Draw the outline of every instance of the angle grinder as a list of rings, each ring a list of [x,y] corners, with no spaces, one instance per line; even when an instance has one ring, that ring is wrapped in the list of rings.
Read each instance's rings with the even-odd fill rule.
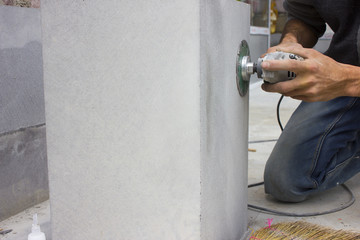
[[[249,48],[247,43],[244,39],[240,45],[238,53],[237,66],[236,64],[237,81],[237,85],[240,95],[242,96],[246,95],[248,88],[249,81],[252,74],[257,73],[257,77],[263,79],[267,83],[275,83],[294,79],[297,75],[293,72],[284,70],[280,71],[270,71],[262,69],[261,64],[263,61],[270,60],[289,60],[289,59],[301,61],[305,59],[295,54],[279,51],[274,52],[266,54],[263,58],[258,58],[257,62],[251,62],[250,53]]]

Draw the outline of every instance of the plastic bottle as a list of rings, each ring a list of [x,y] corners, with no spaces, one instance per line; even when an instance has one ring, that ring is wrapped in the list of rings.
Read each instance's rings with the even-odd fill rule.
[[[41,231],[40,226],[38,224],[37,214],[34,214],[33,217],[32,231],[31,232],[28,236],[28,240],[46,240],[45,234],[42,232]]]

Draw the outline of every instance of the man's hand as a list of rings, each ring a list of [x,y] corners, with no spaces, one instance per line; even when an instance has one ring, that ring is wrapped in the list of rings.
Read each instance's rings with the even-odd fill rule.
[[[292,39],[286,38],[288,39],[284,39],[279,45],[275,46],[269,48],[266,53],[265,53],[260,57],[264,57],[266,54],[277,51],[283,51],[283,49],[294,49],[296,48],[301,49],[302,47],[302,45],[294,41],[296,41],[293,37]]]
[[[262,90],[269,92],[277,92],[295,99],[303,100],[308,102],[323,101],[327,101],[340,96],[360,96],[360,75],[359,67],[339,63],[315,50],[307,48],[303,48],[300,44],[292,42],[284,42],[279,45],[268,50],[270,52],[277,50],[296,54],[303,57],[305,61],[287,60],[280,61],[278,60],[266,61],[262,63],[262,68],[270,71],[285,70],[296,72],[296,78],[292,80],[284,82],[280,82],[275,84],[262,84]]]

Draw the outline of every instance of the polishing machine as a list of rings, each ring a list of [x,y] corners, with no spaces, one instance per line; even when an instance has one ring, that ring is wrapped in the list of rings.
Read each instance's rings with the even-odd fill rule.
[[[267,83],[275,83],[290,80],[295,78],[296,74],[293,72],[284,70],[278,71],[269,71],[261,68],[261,64],[263,61],[270,60],[288,60],[290,59],[302,61],[305,59],[295,54],[279,51],[268,53],[264,57],[260,58],[255,62],[251,62],[250,51],[247,43],[244,39],[240,45],[237,58],[236,71],[237,81],[237,85],[240,95],[242,96],[246,95],[251,75],[257,72],[257,77],[263,79]]]

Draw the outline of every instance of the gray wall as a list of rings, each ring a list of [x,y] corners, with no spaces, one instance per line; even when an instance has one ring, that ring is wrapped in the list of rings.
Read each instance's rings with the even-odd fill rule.
[[[40,11],[36,9],[0,6],[0,93],[0,216],[0,220],[7,218],[31,206],[48,199],[48,187],[47,164],[45,136],[45,122],[43,85],[42,56]]]

